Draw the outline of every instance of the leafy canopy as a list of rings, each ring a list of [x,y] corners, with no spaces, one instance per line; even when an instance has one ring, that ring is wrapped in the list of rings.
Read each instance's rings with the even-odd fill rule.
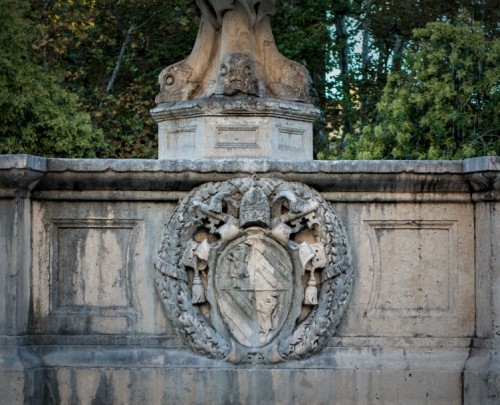
[[[425,28],[415,30],[415,45],[405,53],[402,70],[389,76],[378,107],[378,117],[375,125],[366,126],[359,137],[351,136],[346,139],[348,145],[343,157],[359,159],[459,159],[482,155],[500,155],[500,38],[489,39],[479,25],[464,14],[453,24],[442,22],[429,23]]]
[[[63,89],[57,82],[57,77],[49,73],[34,60],[30,45],[37,39],[37,29],[25,16],[27,12],[27,3],[19,0],[0,0],[0,73],[0,153],[28,153],[53,157],[94,157],[98,149],[104,147],[104,139],[101,131],[93,128],[88,114],[83,112],[76,96]]]

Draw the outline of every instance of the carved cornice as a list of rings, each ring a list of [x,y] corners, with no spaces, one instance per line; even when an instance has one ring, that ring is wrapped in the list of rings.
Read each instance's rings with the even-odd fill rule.
[[[162,103],[150,111],[156,122],[172,119],[192,118],[197,117],[218,115],[225,116],[237,115],[238,116],[253,116],[264,117],[269,116],[287,119],[298,119],[305,121],[313,122],[319,115],[319,110],[311,104],[306,104],[298,102],[268,98],[259,98],[250,97],[237,98],[221,97],[203,98],[192,100],[169,103]]]
[[[36,196],[48,193],[66,193],[65,198],[84,198],[87,194],[93,198],[98,198],[97,193],[112,193],[115,198],[128,198],[126,193],[141,193],[147,199],[157,199],[153,194],[175,193],[174,200],[181,193],[189,192],[193,188],[210,181],[223,181],[236,177],[256,175],[292,181],[300,181],[313,187],[323,193],[332,193],[332,198],[339,194],[339,201],[428,201],[460,201],[469,199],[482,200],[498,200],[500,164],[500,157],[486,157],[470,159],[463,161],[284,161],[264,159],[176,160],[64,159],[43,158],[27,155],[0,155],[0,188],[10,192],[19,188],[32,189]],[[136,195],[133,199],[142,199]]]
[[[464,172],[469,183],[473,191],[475,192],[473,196],[474,200],[485,201],[498,201],[500,198],[500,157],[481,157],[479,158],[468,159],[464,161]]]
[[[31,191],[35,188],[38,182],[42,179],[46,172],[47,163],[46,159],[30,155],[0,155],[0,196],[12,197],[17,196],[25,197],[29,195]]]

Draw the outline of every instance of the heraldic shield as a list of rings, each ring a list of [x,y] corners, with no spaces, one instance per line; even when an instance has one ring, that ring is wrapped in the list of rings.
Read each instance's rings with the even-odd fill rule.
[[[284,324],[291,306],[293,287],[293,267],[288,253],[279,243],[264,235],[264,229],[252,227],[246,231],[245,235],[230,243],[222,252],[214,275],[215,281],[214,285],[217,298],[218,310],[214,317],[219,313],[224,323],[231,334],[241,345],[248,347],[263,347],[280,331]]]
[[[235,363],[274,363],[291,359],[305,358],[320,351],[334,332],[344,313],[352,287],[352,269],[347,238],[344,229],[329,204],[315,191],[304,184],[254,177],[215,183],[207,183],[192,191],[178,206],[167,224],[155,264],[157,272],[157,289],[168,316],[193,350],[202,355]]]

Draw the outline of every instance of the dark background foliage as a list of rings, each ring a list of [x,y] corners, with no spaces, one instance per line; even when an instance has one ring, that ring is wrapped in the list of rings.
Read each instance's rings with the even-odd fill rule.
[[[500,154],[499,109],[500,0],[337,0],[277,1],[277,12],[272,21],[277,47],[288,57],[306,65],[310,73],[311,93],[322,114],[315,126],[315,151],[318,158],[386,158],[393,159],[460,158],[484,154]],[[0,0],[0,153],[31,153],[46,156],[136,158],[155,158],[157,154],[157,129],[149,113],[158,90],[157,76],[163,68],[184,58],[189,54],[198,30],[199,12],[193,0]],[[431,125],[433,121],[445,121],[446,125]]]

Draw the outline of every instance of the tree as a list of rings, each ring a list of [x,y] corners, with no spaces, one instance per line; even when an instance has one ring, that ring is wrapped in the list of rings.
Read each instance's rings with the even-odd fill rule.
[[[322,151],[328,143],[327,134],[327,122],[329,118],[329,104],[331,100],[330,94],[329,83],[327,76],[332,69],[331,60],[333,41],[329,27],[333,23],[330,12],[332,0],[313,0],[305,2],[301,0],[288,0],[276,2],[277,9],[276,14],[272,19],[272,27],[277,47],[288,58],[302,63],[307,67],[310,78],[310,93],[314,103],[321,111],[320,119],[315,123],[314,152]]]
[[[331,85],[334,90],[331,94],[331,102],[326,104],[334,106],[330,111],[329,122],[332,133],[335,134],[329,154],[341,154],[345,144],[345,135],[352,137],[362,132],[364,127],[373,125],[377,118],[377,105],[381,98],[390,74],[401,71],[402,57],[405,51],[415,45],[413,30],[425,27],[427,23],[438,21],[451,21],[457,18],[462,8],[466,8],[482,26],[489,37],[497,37],[499,26],[494,21],[498,22],[499,13],[498,0],[488,0],[470,3],[463,0],[344,0],[332,3],[331,12],[333,16],[332,33],[335,45],[332,50],[332,63]]]
[[[424,28],[415,31],[414,46],[403,54],[403,65],[401,71],[390,75],[377,110],[378,114],[376,125],[365,127],[359,139],[351,135],[349,146],[342,157],[362,159],[458,159],[481,155],[500,155],[500,39],[487,37],[479,24],[464,14],[454,23],[440,22],[430,23]]]
[[[105,146],[102,132],[93,128],[88,114],[82,112],[77,97],[59,86],[56,76],[47,72],[36,63],[31,52],[31,44],[35,39],[37,34],[34,25],[25,17],[28,9],[26,2],[18,0],[0,0],[0,83],[0,153],[30,153],[44,156],[59,157],[94,157],[98,149]]]
[[[70,2],[61,0],[43,1],[33,1],[32,8],[39,24],[46,26],[46,37],[36,46],[41,63],[50,69],[57,68],[64,73],[64,85],[79,95],[83,102],[83,108],[90,113],[93,123],[102,129],[110,148],[101,151],[100,157],[133,158],[155,158],[157,154],[157,128],[149,112],[154,106],[154,98],[158,90],[158,75],[163,68],[188,56],[194,42],[200,17],[192,0],[135,0],[127,1],[105,0],[74,0]]]

